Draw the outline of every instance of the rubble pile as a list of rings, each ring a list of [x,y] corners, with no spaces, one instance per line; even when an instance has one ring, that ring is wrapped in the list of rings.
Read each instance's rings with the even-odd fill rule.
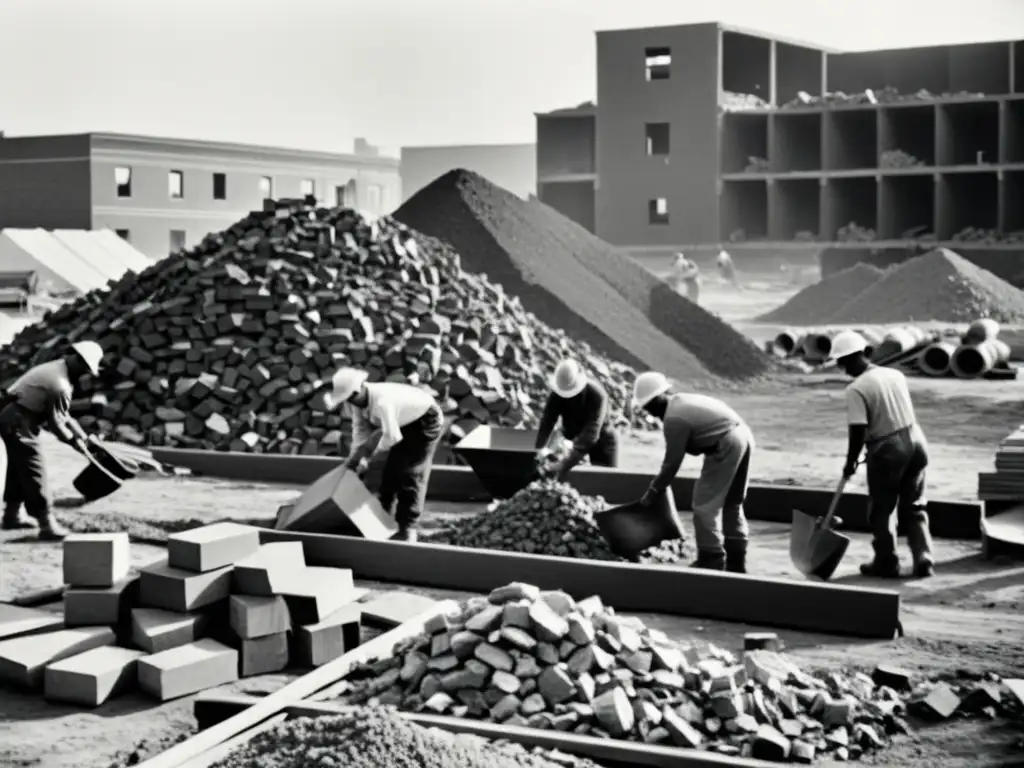
[[[871,265],[861,263],[826,278],[803,289],[779,307],[757,318],[757,322],[803,325],[828,322],[837,309],[856,297],[883,278],[884,271]]]
[[[319,208],[310,200],[281,200],[206,238],[199,245],[52,312],[17,335],[0,359],[0,382],[9,383],[30,366],[57,357],[75,340],[96,339],[106,351],[101,378],[83,381],[85,397],[73,408],[86,428],[125,442],[265,453],[330,454],[344,449],[349,434],[340,413],[326,413],[323,395],[333,372],[345,364],[368,368],[371,381],[407,381],[431,388],[442,404],[456,439],[481,423],[531,427],[536,422],[547,393],[546,377],[560,358],[571,355],[607,389],[620,424],[634,374],[628,367],[603,357],[568,334],[545,325],[486,277],[467,273],[452,248],[388,218],[369,223],[352,210]],[[638,414],[632,423],[645,426],[650,420]]]
[[[921,89],[912,93],[903,93],[891,85],[877,89],[869,89],[860,92],[848,93],[841,91],[829,92],[822,95],[812,95],[802,91],[794,98],[782,105],[782,109],[815,106],[847,106],[861,104],[892,104],[916,102],[926,103],[947,100],[958,100],[981,99],[987,97],[984,93],[960,91],[935,94],[925,89]]]
[[[568,484],[539,479],[507,500],[494,503],[485,511],[468,519],[456,520],[423,537],[426,542],[474,548],[609,561],[624,561],[621,557],[613,553],[593,517],[609,507],[603,498],[584,496]],[[640,562],[657,563],[674,563],[685,559],[693,553],[683,540],[672,540],[644,551],[639,557]]]
[[[892,735],[907,732],[905,693],[911,688],[909,676],[900,670],[879,668],[874,674],[812,676],[800,670],[792,661],[772,650],[748,650],[741,659],[722,649],[679,644],[636,619],[619,616],[594,596],[577,602],[562,591],[542,592],[531,584],[514,583],[462,603],[459,613],[431,621],[425,635],[396,649],[395,656],[365,665],[348,678],[342,701],[395,706],[403,710],[488,720],[500,723],[714,751],[725,755],[807,763],[826,755],[839,760],[853,759],[886,746]],[[922,695],[918,706],[938,717],[947,717],[962,706],[956,691],[941,685]]]
[[[769,371],[774,362],[741,333],[679,294],[626,255],[538,200],[525,201],[472,172],[456,169],[441,176],[414,195],[395,212],[395,218],[424,233],[448,242],[461,254],[465,268],[485,272],[542,320],[634,367],[656,369],[690,384],[719,384],[724,380],[749,380]]]
[[[869,242],[874,241],[877,237],[876,229],[864,227],[855,222],[851,222],[839,228],[836,234],[836,240],[840,242]]]
[[[415,767],[420,768],[599,768],[592,761],[538,748],[531,750],[511,742],[496,742],[467,734],[456,735],[436,728],[427,728],[410,721],[390,708],[365,708],[338,715],[290,719],[258,735],[215,764],[213,768],[305,768],[309,766],[337,766],[347,768]]]

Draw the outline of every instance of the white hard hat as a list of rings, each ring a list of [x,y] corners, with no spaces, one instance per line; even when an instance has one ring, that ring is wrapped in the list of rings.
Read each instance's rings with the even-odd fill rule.
[[[637,407],[644,407],[655,398],[667,392],[670,388],[669,380],[662,374],[657,372],[646,372],[638,375],[633,388],[633,401]]]
[[[575,360],[568,359],[560,362],[556,368],[554,373],[549,379],[549,386],[554,393],[563,398],[572,398],[580,394],[586,386],[587,380],[585,373]]]
[[[72,344],[72,348],[85,363],[90,371],[94,376],[98,374],[104,353],[102,348],[98,343],[91,341],[85,341]]]
[[[847,331],[842,331],[833,338],[831,348],[829,355],[829,360],[837,360],[853,354],[864,352],[868,346],[867,342],[863,336],[855,331],[849,330]]]
[[[332,391],[328,397],[328,407],[334,409],[350,399],[368,379],[368,375],[365,371],[355,368],[345,367],[337,371],[332,378]]]

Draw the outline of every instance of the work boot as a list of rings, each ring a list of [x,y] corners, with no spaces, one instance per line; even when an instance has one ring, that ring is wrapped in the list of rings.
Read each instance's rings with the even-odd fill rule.
[[[914,576],[918,579],[923,579],[932,577],[935,573],[934,564],[930,557],[918,559],[914,566]]]
[[[36,528],[36,523],[34,520],[23,513],[17,512],[12,514],[5,513],[0,524],[0,529],[9,531],[18,530],[27,530]]]
[[[748,543],[746,539],[727,539],[725,543],[726,570],[733,573],[746,574],[746,559]]]
[[[860,571],[863,576],[876,578],[897,579],[901,578],[901,573],[900,566],[898,561],[880,561],[876,559],[871,562],[860,565]]]
[[[416,543],[418,540],[418,536],[416,531],[414,528],[406,526],[402,526],[392,538],[391,541],[403,541],[409,543]]]
[[[69,533],[60,523],[51,517],[40,518],[39,525],[39,532],[38,537],[40,541],[47,541],[52,542],[63,541]]]
[[[717,552],[702,550],[698,550],[698,556],[690,565],[690,567],[718,571],[724,571],[726,568],[726,556],[724,552]]]

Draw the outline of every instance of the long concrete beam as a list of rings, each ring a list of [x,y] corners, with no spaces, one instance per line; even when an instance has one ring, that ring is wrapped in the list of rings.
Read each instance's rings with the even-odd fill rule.
[[[161,448],[152,448],[153,456],[161,462],[189,469],[198,475],[233,480],[308,485],[338,465],[342,459],[335,457],[272,455]],[[791,522],[793,509],[821,517],[827,512],[833,490],[781,485],[755,484],[750,486],[746,507],[747,516],[753,520],[783,523]],[[628,503],[640,498],[650,481],[650,476],[642,473],[582,466],[569,474],[568,481],[583,494],[602,496],[612,505]],[[978,540],[981,535],[981,503],[933,501],[929,503],[932,532],[935,537]],[[432,471],[428,493],[429,498],[441,501],[463,502],[482,501],[490,498],[470,468],[451,466],[435,466]],[[841,500],[836,514],[844,520],[844,530],[870,532],[867,516],[869,499],[865,493],[847,492]],[[676,477],[672,487],[679,507],[686,510],[692,497],[694,478]]]
[[[260,529],[261,542],[302,542],[308,565],[350,568],[359,579],[485,593],[512,582],[525,581],[545,589],[561,589],[579,600],[597,594],[609,605],[624,612],[665,614],[829,634],[891,640],[899,628],[900,594],[896,591],[832,584],[774,579],[680,567],[645,565],[514,553],[431,544],[378,541],[343,536]]]

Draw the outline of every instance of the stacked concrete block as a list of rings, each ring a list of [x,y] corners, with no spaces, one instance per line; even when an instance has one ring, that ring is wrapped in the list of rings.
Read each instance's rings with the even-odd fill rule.
[[[40,689],[43,685],[45,668],[51,664],[99,647],[115,644],[115,634],[109,627],[80,627],[21,637],[0,641],[0,680],[23,688]]]
[[[204,638],[191,643],[172,648],[140,659],[138,665],[138,681],[142,690],[162,701],[192,694],[210,688],[226,684],[238,680],[239,654],[237,650],[210,638]]]
[[[91,707],[102,705],[112,697],[125,693],[137,687],[137,662],[145,654],[141,651],[111,646],[102,646],[50,664],[44,670],[44,695],[49,700]]]
[[[338,532],[374,540],[388,540],[397,533],[397,525],[393,517],[384,509],[375,495],[371,493],[357,475],[342,465],[327,473],[307,488],[301,497],[286,510],[280,510],[275,525],[279,529],[296,529],[308,532]]]

